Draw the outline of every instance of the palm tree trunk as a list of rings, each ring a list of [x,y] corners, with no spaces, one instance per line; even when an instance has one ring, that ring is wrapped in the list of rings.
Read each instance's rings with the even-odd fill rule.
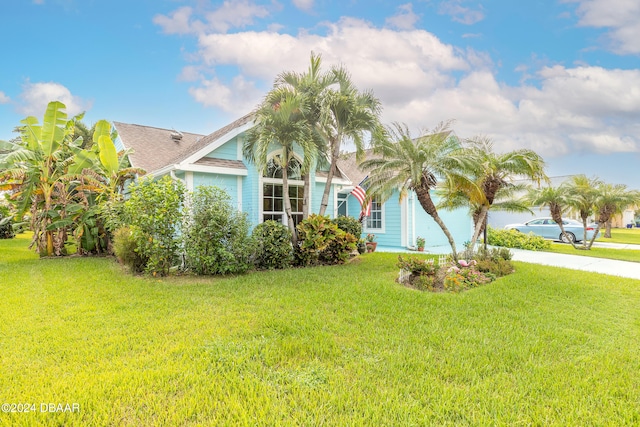
[[[601,227],[601,223],[599,222],[598,221],[596,229],[594,233],[594,234],[589,242],[587,249],[590,250],[598,234]]]
[[[489,207],[483,204],[480,211],[475,225],[474,232],[471,242],[472,244],[471,248],[473,253],[475,251],[475,247],[478,239],[484,227]]]
[[[611,233],[612,221],[610,218],[605,224],[605,229],[604,238],[612,238]]]
[[[309,199],[310,193],[310,188],[311,182],[310,173],[306,173],[303,178],[304,179],[303,198],[303,219],[307,219],[309,214],[309,209],[310,203]]]
[[[323,193],[319,213],[319,215],[324,215],[328,204],[328,200],[333,178],[337,169],[337,160],[339,156],[339,145],[338,145],[332,141],[333,145],[336,145],[331,155],[331,162],[327,177],[327,179]]]
[[[575,242],[568,238],[568,236],[564,228],[561,212],[560,208],[555,206],[550,206],[550,213],[552,217],[553,220],[559,225],[561,232],[564,237],[566,241],[570,242],[574,249],[577,249],[577,244],[576,246]]]
[[[291,201],[289,195],[289,189],[287,167],[285,164],[282,169],[283,173],[282,182],[283,180],[283,196],[288,226],[292,236],[291,238],[294,249],[297,247],[297,235],[295,226],[292,215]]]
[[[427,212],[439,226],[447,238],[452,250],[452,256],[456,264],[458,260],[455,242],[449,230],[439,216],[436,208],[431,197],[429,188],[423,188],[423,186],[416,186],[415,190],[417,198],[425,212]]]

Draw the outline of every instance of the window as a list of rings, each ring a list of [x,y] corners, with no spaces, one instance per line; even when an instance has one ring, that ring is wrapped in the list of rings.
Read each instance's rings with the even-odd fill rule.
[[[337,202],[338,208],[338,216],[348,216],[348,207],[347,202],[348,194],[340,193],[339,193],[337,197],[338,198]]]
[[[282,184],[272,183],[263,183],[263,221],[272,220],[278,221],[282,223],[286,223],[284,206],[283,189]],[[303,213],[303,186],[289,185],[289,192],[292,208],[292,215],[295,225],[302,221]]]
[[[383,220],[382,203],[380,203],[380,200],[374,197],[371,203],[371,212],[366,221],[366,229],[371,230],[379,230],[383,229]]]

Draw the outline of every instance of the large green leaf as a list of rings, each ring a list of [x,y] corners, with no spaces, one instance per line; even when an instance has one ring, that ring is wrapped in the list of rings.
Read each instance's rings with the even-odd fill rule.
[[[35,151],[40,149],[41,127],[38,123],[38,118],[30,116],[20,121],[24,126],[21,127],[21,135],[22,139],[27,145],[30,150]]]
[[[111,132],[111,124],[107,121],[103,119],[103,120],[98,121],[95,126],[94,134],[93,135],[93,139],[94,141],[98,141],[101,135],[102,136],[110,136]]]
[[[48,157],[59,148],[64,139],[67,121],[67,114],[63,111],[66,108],[64,104],[58,101],[53,101],[48,104],[42,127],[41,141],[42,147],[45,157]]]
[[[101,135],[97,141],[98,142],[100,161],[105,170],[109,176],[110,176],[118,172],[119,166],[119,162],[116,149],[114,144],[109,135]]]

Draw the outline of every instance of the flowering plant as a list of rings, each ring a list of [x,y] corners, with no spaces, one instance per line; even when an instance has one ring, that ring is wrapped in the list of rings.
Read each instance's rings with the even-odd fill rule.
[[[426,241],[426,239],[422,237],[418,236],[416,239],[416,246],[419,248],[424,248]]]
[[[366,238],[367,242],[374,242],[376,237],[375,234],[374,234],[368,233],[370,234],[367,234]]]

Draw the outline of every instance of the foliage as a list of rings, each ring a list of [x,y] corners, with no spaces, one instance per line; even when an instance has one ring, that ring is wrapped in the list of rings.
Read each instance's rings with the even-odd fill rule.
[[[312,214],[298,225],[299,244],[296,251],[296,262],[300,265],[305,266],[309,266],[325,264],[339,264],[344,262],[349,259],[350,255],[356,248],[357,239],[352,235],[342,230],[326,216]]]
[[[491,227],[488,227],[487,240],[488,244],[495,246],[499,246],[507,248],[515,248],[538,251],[539,250],[546,250],[551,247],[551,243],[540,236],[535,235],[532,233],[525,234],[515,230],[495,229]]]
[[[0,203],[0,239],[10,239],[15,236],[13,228],[13,220],[12,215],[10,209],[6,206]]]
[[[398,254],[376,252],[344,266],[259,272],[238,276],[196,278],[187,276],[153,279],[124,275],[117,264],[102,258],[69,258],[37,262],[37,256],[27,250],[28,236],[0,241],[0,275],[5,303],[0,305],[1,330],[5,337],[13,330],[22,332],[3,340],[3,362],[0,367],[4,395],[32,399],[45,395],[78,401],[83,409],[76,413],[3,413],[3,425],[77,426],[291,425],[376,425],[385,426],[526,425],[545,426],[634,425],[640,414],[640,369],[638,307],[640,303],[640,281],[517,262],[517,273],[497,280],[496,284],[456,295],[420,293],[392,284]]]
[[[369,242],[374,242],[376,238],[375,234],[369,233],[366,236],[366,241]]]
[[[398,260],[397,267],[403,270],[408,271],[415,275],[435,275],[441,267],[432,258],[428,258],[411,256],[405,256],[399,255]]]
[[[353,235],[358,239],[359,239],[362,233],[362,223],[355,218],[347,216],[339,216],[332,221],[342,230]]]
[[[412,137],[406,125],[397,124],[392,128],[386,130],[387,137],[376,139],[373,150],[373,156],[363,162],[360,167],[369,173],[366,183],[368,197],[375,196],[384,202],[397,192],[401,201],[407,196],[409,191],[414,191],[422,208],[439,226],[447,238],[452,250],[453,258],[457,257],[456,245],[452,235],[440,216],[431,194],[440,180],[448,180],[456,182],[460,185],[474,185],[468,178],[461,173],[459,153],[461,149],[459,142],[452,134],[447,123],[442,123],[427,134],[417,138]]]
[[[455,266],[450,267],[443,281],[443,288],[447,291],[456,293],[483,285],[492,282],[495,278],[494,274],[479,272],[474,266],[464,267],[460,267],[453,265]]]
[[[252,234],[256,246],[254,260],[255,266],[259,269],[265,270],[278,269],[282,269],[290,267],[293,261],[293,251],[291,243],[291,235],[289,229],[279,222],[268,220],[255,227]]]
[[[254,249],[253,241],[250,234],[250,224],[246,213],[240,212],[232,205],[230,196],[222,189],[212,186],[199,186],[192,196],[189,205],[189,211],[185,217],[184,238],[185,268],[198,274],[206,275],[219,274],[236,274],[246,272],[252,265],[252,256]]]
[[[419,248],[424,248],[426,243],[426,239],[424,237],[418,236],[416,239],[416,246]]]
[[[121,227],[114,232],[113,249],[115,255],[121,263],[127,266],[134,272],[143,272],[148,262],[148,258],[143,256],[137,252],[137,243],[134,237],[131,227]]]
[[[176,258],[179,245],[178,239],[176,235],[182,219],[182,205],[184,198],[184,187],[182,183],[166,176],[156,181],[151,178],[143,178],[129,186],[130,196],[124,203],[125,224],[130,225],[131,235],[136,245],[135,251],[143,258],[147,260],[144,270],[148,274],[164,276],[168,274]]]

